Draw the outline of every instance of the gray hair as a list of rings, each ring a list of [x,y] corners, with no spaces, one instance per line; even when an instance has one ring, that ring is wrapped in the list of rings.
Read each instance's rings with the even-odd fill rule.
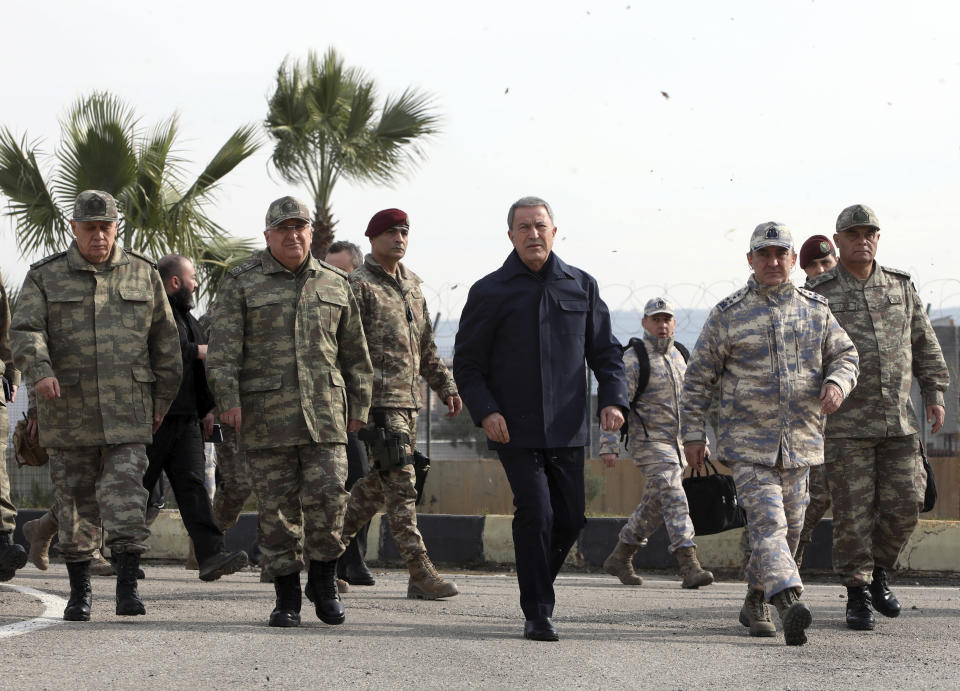
[[[331,244],[327,251],[327,254],[333,254],[345,251],[349,252],[354,269],[359,268],[363,263],[363,254],[359,246],[351,242],[341,240]]]
[[[540,207],[544,207],[553,224],[556,225],[554,213],[549,203],[543,199],[535,196],[526,196],[519,199],[512,204],[508,212],[508,229],[512,230],[512,226],[514,218],[515,212],[518,208]]]

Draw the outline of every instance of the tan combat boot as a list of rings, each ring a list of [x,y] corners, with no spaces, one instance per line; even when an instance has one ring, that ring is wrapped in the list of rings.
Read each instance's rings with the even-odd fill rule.
[[[336,581],[338,592],[342,594],[350,592],[350,587],[348,583],[343,579],[337,578]]]
[[[444,580],[437,572],[427,555],[421,554],[406,563],[410,574],[408,585],[407,597],[411,599],[418,599],[433,600],[457,595],[459,591],[453,582]]]
[[[772,637],[776,635],[776,629],[772,621],[769,608],[765,601],[763,591],[749,589],[739,616],[739,622],[744,626],[749,628],[750,637]]]
[[[93,550],[89,564],[89,570],[90,574],[98,576],[111,576],[116,575],[112,564],[104,558],[100,550]]]
[[[632,564],[632,559],[639,546],[629,544],[619,540],[617,545],[603,563],[603,568],[607,573],[617,577],[625,585],[633,585],[637,586],[642,585],[642,578],[635,571]]]
[[[28,558],[39,570],[47,570],[49,566],[49,550],[53,539],[58,531],[58,524],[51,512],[47,511],[40,518],[28,522],[23,525],[23,535],[30,545]]]
[[[714,580],[713,574],[703,569],[702,568],[697,557],[695,547],[690,546],[677,549],[674,555],[679,564],[682,581],[682,588],[687,589],[696,589],[700,587],[712,584]]]
[[[808,641],[804,630],[809,627],[812,621],[812,616],[806,605],[800,601],[798,589],[794,588],[787,588],[773,596],[771,601],[776,607],[780,616],[782,627],[784,631],[786,645],[802,645]]]

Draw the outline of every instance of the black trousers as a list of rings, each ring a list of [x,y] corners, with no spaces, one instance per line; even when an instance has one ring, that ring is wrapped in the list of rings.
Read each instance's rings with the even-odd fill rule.
[[[172,488],[187,532],[194,543],[196,555],[199,562],[223,550],[223,536],[214,522],[210,500],[204,485],[205,463],[203,440],[200,424],[196,417],[174,416],[166,417],[154,436],[152,444],[146,448],[149,465],[142,484],[149,490],[155,485],[162,472],[165,472]]]
[[[497,450],[514,495],[515,512],[512,526],[521,608],[527,620],[552,616],[555,602],[553,583],[570,549],[575,543],[585,523],[584,462],[584,448],[525,449],[505,447]]]

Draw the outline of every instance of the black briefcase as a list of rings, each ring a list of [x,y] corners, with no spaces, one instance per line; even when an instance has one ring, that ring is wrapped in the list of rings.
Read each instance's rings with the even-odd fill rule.
[[[430,467],[430,459],[417,449],[414,449],[414,461],[416,498],[415,505],[420,506],[423,496],[423,491]]]
[[[923,504],[921,512],[928,512],[934,509],[938,497],[935,479],[931,464],[929,463],[922,441],[919,446],[923,467],[926,473],[927,478]]]
[[[694,469],[689,477],[682,479],[682,485],[687,497],[690,515],[696,535],[710,535],[745,526],[746,522],[745,512],[739,502],[734,481],[731,476],[720,474],[709,459],[705,459],[707,470],[702,474]]]

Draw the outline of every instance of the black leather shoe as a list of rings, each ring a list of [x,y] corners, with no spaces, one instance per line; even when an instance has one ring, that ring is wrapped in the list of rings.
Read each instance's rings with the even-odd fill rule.
[[[345,612],[336,583],[336,559],[324,562],[311,559],[308,574],[308,580],[305,590],[306,597],[314,604],[317,617],[327,625],[338,625],[345,622]]]
[[[549,618],[541,618],[543,619],[526,620],[524,627],[524,638],[531,640],[542,641],[559,641],[559,636],[557,630],[554,626]]]
[[[269,627],[296,627],[300,625],[301,593],[299,571],[294,573],[274,578],[276,597],[275,609],[271,613],[269,619]]]
[[[870,593],[872,605],[875,610],[886,617],[893,618],[898,616],[901,610],[901,606],[898,600],[889,587],[887,583],[885,570],[882,567],[876,566],[873,571],[873,578],[872,582],[868,587]]]
[[[207,558],[202,561],[199,566],[199,579],[206,582],[214,581],[225,575],[232,574],[246,566],[248,562],[247,552],[241,551],[232,552],[222,551]]]
[[[847,586],[848,596],[846,610],[846,619],[847,627],[854,630],[873,630],[875,625],[874,617],[870,607],[870,596],[867,590],[866,586]]]

